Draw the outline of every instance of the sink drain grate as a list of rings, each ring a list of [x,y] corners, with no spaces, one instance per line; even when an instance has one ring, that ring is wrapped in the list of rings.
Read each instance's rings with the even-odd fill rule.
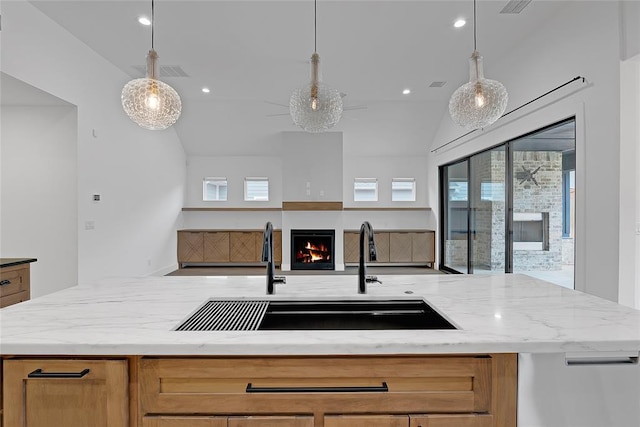
[[[245,300],[229,301],[219,301],[209,301],[191,316],[176,329],[178,331],[244,331],[257,330],[269,304],[268,301]]]

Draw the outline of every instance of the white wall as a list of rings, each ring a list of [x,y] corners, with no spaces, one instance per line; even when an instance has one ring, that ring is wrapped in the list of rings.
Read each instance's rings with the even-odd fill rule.
[[[620,180],[617,173],[620,165],[619,90],[620,78],[619,67],[620,41],[619,2],[567,2],[563,10],[527,39],[502,61],[485,61],[485,76],[501,81],[509,89],[508,111],[579,75],[586,77],[589,83],[583,87],[577,83],[518,112],[441,150],[431,156],[429,169],[430,195],[434,209],[437,198],[437,166],[510,139],[565,118],[575,115],[577,120],[577,180],[576,288],[614,301],[618,299],[619,207]],[[445,115],[432,147],[436,148],[465,133]]]
[[[81,283],[108,276],[125,276],[163,273],[177,267],[175,230],[181,225],[181,208],[184,202],[185,158],[181,144],[173,129],[151,132],[137,126],[126,117],[120,104],[120,90],[130,78],[49,19],[24,0],[3,2],[1,67],[3,72],[78,106],[77,134],[78,176],[78,278]],[[92,201],[92,194],[100,194],[103,200],[97,204]],[[86,222],[93,222],[95,229],[85,230]],[[55,236],[43,234],[42,239],[52,240]]]
[[[37,258],[38,262],[31,264],[31,298],[37,297],[77,284],[78,271],[77,187],[77,109],[71,106],[2,106],[0,120],[3,124],[0,137],[1,156],[0,253],[2,257]]]
[[[634,59],[630,59],[621,63],[621,118],[620,122],[621,136],[620,161],[620,278],[619,303],[633,307],[640,308],[640,119],[640,54]],[[634,265],[636,268],[627,268]]]

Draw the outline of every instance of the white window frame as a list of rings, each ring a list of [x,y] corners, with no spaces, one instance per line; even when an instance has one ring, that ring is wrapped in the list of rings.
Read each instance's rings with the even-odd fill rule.
[[[202,194],[203,201],[228,201],[228,181],[226,177],[204,177],[203,180],[203,196]],[[227,189],[226,196],[224,199],[220,198],[220,185],[216,185],[216,192],[218,198],[214,199],[207,199],[207,184],[216,182],[224,182]]]
[[[244,182],[244,200],[252,202],[256,201],[260,202],[269,201],[270,196],[269,193],[269,181],[268,177],[245,177]],[[249,198],[248,191],[248,186],[254,182],[267,182],[267,194],[266,198]]]
[[[416,202],[416,182],[415,178],[392,178],[392,182],[391,186],[392,190],[391,193],[391,201],[408,202]],[[394,183],[412,183],[411,194],[411,199],[395,199],[396,195],[395,191],[408,191],[405,189],[394,189]]]
[[[378,182],[377,178],[354,178],[354,191],[353,196],[354,202],[378,202]],[[373,193],[373,197],[365,199],[359,198],[358,191],[363,191],[366,189],[358,189],[358,184],[374,184]]]

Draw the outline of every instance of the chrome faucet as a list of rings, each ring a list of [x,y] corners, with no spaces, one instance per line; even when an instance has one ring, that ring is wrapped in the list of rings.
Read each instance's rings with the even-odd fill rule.
[[[374,238],[374,232],[372,227],[368,221],[362,223],[360,230],[359,249],[359,268],[358,272],[359,276],[358,289],[358,293],[362,294],[366,293],[367,289],[366,285],[373,282],[382,283],[376,276],[366,276],[366,270],[365,253],[364,249],[365,243],[365,232],[368,236],[368,253],[370,261],[375,261],[377,258],[377,253]]]
[[[283,276],[274,276],[275,270],[273,258],[273,227],[271,222],[267,222],[264,229],[263,238],[262,261],[267,263],[266,276],[266,294],[274,294],[275,290],[274,283],[286,283],[286,278]]]

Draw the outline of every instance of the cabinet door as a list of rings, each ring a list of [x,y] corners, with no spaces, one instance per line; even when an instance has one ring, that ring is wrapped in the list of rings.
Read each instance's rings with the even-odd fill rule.
[[[434,244],[434,232],[420,232],[418,233],[411,233],[412,237],[412,262],[431,263],[435,261]]]
[[[189,262],[203,262],[204,252],[203,242],[204,238],[204,232],[179,231],[178,234],[178,263]]]
[[[491,415],[469,414],[431,414],[427,415],[410,415],[410,427],[493,427],[493,418]]]
[[[403,233],[391,232],[390,235],[390,262],[412,262],[412,233]]]
[[[203,262],[230,262],[229,241],[229,232],[204,232],[203,243],[204,247]]]
[[[348,415],[339,415],[335,416],[324,416],[324,426],[327,427],[409,427],[409,417],[405,415],[356,415],[352,416]]]
[[[252,262],[251,263],[260,261],[259,254],[256,254],[256,232],[229,232],[230,244],[230,261],[233,262]]]
[[[227,427],[227,417],[203,416],[147,416],[143,418],[142,427]]]
[[[359,234],[356,232],[344,232],[344,240],[343,244],[344,250],[344,263],[359,263]]]
[[[273,234],[274,256],[274,260],[276,264],[280,265],[282,262],[282,230],[274,230]],[[262,233],[257,240],[262,244]],[[261,254],[258,252],[258,256],[260,259]]]
[[[4,427],[15,427],[88,426],[95,427],[125,427],[129,426],[128,377],[127,360],[4,360]]]
[[[311,416],[249,416],[247,417],[229,417],[228,422],[228,427],[314,427],[314,418]]]
[[[374,232],[374,241],[376,246],[377,258],[376,262],[390,262],[390,236],[389,238],[390,233],[386,232]]]

